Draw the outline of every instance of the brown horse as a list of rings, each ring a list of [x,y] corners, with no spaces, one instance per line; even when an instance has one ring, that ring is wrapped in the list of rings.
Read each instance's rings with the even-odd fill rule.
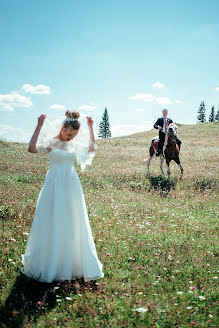
[[[176,162],[179,166],[181,171],[180,179],[182,180],[183,176],[183,166],[180,162],[179,155],[179,148],[176,142],[177,134],[177,129],[178,129],[176,124],[171,123],[168,127],[164,145],[163,151],[160,155],[160,168],[163,176],[164,174],[163,165],[164,159],[166,160],[167,170],[168,177],[170,177],[170,173],[171,173],[169,165],[172,160]],[[158,146],[158,137],[154,137],[150,143],[149,150],[149,155],[146,161],[147,167],[147,171],[148,177],[150,174],[150,162],[156,151]]]

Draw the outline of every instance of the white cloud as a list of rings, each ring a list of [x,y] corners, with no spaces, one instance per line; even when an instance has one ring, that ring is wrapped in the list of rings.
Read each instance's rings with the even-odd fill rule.
[[[28,142],[30,139],[30,134],[29,134],[20,128],[16,128],[9,125],[1,124],[0,125],[0,139],[2,139],[13,142]]]
[[[155,98],[152,94],[142,93],[137,93],[136,95],[129,98],[129,99],[134,100],[143,100],[145,102],[153,102]]]
[[[50,87],[42,84],[40,84],[36,86],[35,86],[28,84],[24,84],[21,89],[25,92],[28,93],[32,94],[45,95],[49,95],[51,92]]]
[[[156,100],[157,103],[161,105],[167,105],[172,104],[171,100],[167,97],[157,97]]]
[[[60,104],[54,104],[49,107],[50,109],[59,110],[65,110],[65,106]]]
[[[156,83],[152,84],[153,87],[158,88],[164,88],[165,85],[159,82],[154,82]]]
[[[23,107],[27,108],[32,106],[32,103],[30,99],[17,93],[13,93],[9,94],[4,94],[6,95],[0,94],[0,108],[4,110],[10,111],[14,111],[14,108],[17,107]]]
[[[79,111],[80,110],[95,111],[96,107],[97,106],[89,105],[82,105],[79,107]]]
[[[136,108],[136,111],[139,112],[144,112],[144,108]]]
[[[219,87],[216,87],[216,91],[219,92]]]
[[[176,98],[175,103],[178,104],[182,103],[182,101],[181,100],[177,100]]]
[[[134,100],[143,100],[141,101],[155,103],[162,105],[167,105],[172,104],[172,101],[167,97],[156,97],[151,94],[141,93],[137,93],[136,95],[129,98],[129,99]]]
[[[152,125],[152,121],[145,121],[144,124],[139,124],[141,125],[135,124],[128,124],[112,125],[110,129],[111,129],[112,137],[127,136],[135,133],[147,131],[151,129],[153,124]]]

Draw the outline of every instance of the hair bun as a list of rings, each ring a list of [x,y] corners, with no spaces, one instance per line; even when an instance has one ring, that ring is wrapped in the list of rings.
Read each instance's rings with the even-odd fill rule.
[[[78,111],[68,110],[67,110],[65,114],[67,118],[76,119],[77,119],[81,116],[80,115]]]

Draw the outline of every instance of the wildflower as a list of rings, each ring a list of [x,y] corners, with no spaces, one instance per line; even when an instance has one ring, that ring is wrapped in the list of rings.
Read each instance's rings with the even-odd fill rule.
[[[210,316],[208,317],[213,318],[213,315],[211,314],[208,315]]]
[[[178,295],[182,295],[184,293],[182,291],[178,291],[177,293]]]
[[[214,276],[213,279],[217,280],[219,278],[216,276]]]
[[[144,293],[142,292],[138,292],[138,295],[142,295]]]
[[[66,300],[72,300],[72,298],[70,297],[65,297]]]
[[[200,301],[201,300],[205,300],[205,297],[201,295],[202,296],[199,296]]]
[[[187,306],[189,307],[187,307],[185,308],[189,310],[193,308],[191,306]]]
[[[140,313],[144,313],[148,311],[148,309],[143,307],[140,307],[136,309],[133,309],[133,311],[136,311]]]
[[[61,302],[61,299],[57,299],[56,302]]]

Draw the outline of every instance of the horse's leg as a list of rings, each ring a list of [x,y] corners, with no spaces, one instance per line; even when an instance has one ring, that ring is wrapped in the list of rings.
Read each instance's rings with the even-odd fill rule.
[[[175,159],[174,160],[178,165],[179,166],[181,171],[180,180],[184,179],[183,178],[183,166],[180,162],[179,157],[178,157]]]
[[[162,175],[164,176],[164,172],[163,167],[164,158],[162,154],[160,156],[160,167]]]
[[[166,159],[166,163],[167,169],[168,178],[170,178],[170,174],[171,174],[169,163],[170,165],[170,160],[168,159]]]
[[[150,176],[150,163],[153,156],[155,152],[152,146],[150,146],[149,151],[149,155],[146,161],[147,169],[147,176]]]

